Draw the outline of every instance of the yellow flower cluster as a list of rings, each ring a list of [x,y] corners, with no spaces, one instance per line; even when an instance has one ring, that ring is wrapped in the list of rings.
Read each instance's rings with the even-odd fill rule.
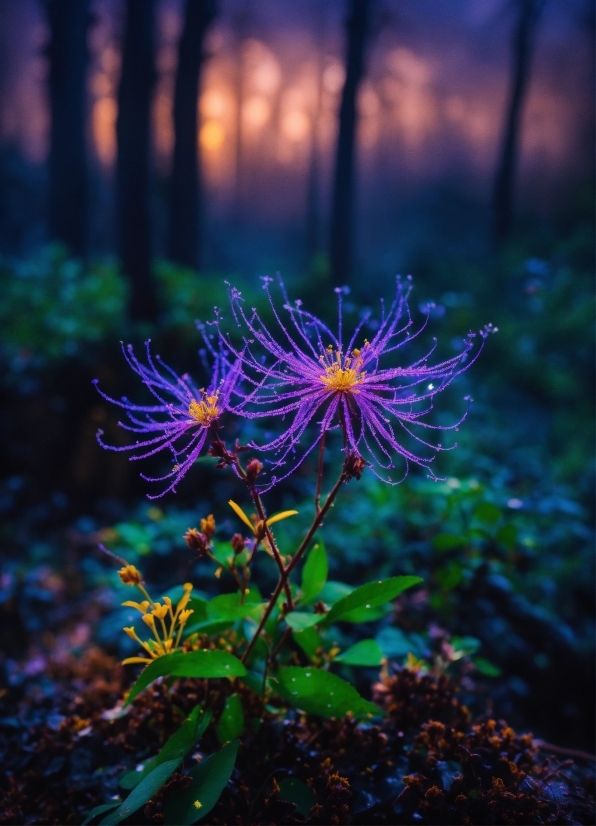
[[[129,581],[137,577],[126,577],[130,580],[124,584],[136,584],[146,598],[141,602],[125,601],[122,606],[133,607],[141,613],[143,621],[152,632],[153,638],[144,641],[139,638],[133,626],[124,628],[125,633],[143,648],[148,657],[131,657],[124,660],[122,664],[141,663],[146,663],[172,652],[178,650],[184,628],[190,616],[194,611],[186,607],[191,597],[191,592],[193,587],[191,583],[184,583],[184,592],[175,609],[169,597],[163,597],[162,603],[152,601],[142,584],[139,576],[137,581]]]

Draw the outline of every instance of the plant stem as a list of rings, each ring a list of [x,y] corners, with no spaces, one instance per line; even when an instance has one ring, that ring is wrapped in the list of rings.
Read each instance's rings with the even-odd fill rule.
[[[319,448],[318,470],[317,477],[317,484],[315,496],[315,513],[319,514],[320,508],[320,502],[323,474],[324,459],[325,439],[325,431],[322,432]]]
[[[290,575],[304,553],[333,503],[342,484],[345,480],[345,473],[343,469],[336,483],[322,507],[316,515],[305,537],[288,565],[282,570],[279,580],[267,606],[255,633],[241,659],[243,663],[246,661],[272,612],[282,591],[286,587]]]
[[[272,552],[274,558],[280,572],[280,576],[283,576],[284,568],[284,564],[274,539],[272,532],[267,524],[265,511],[259,494],[254,486],[249,484],[249,489],[259,517],[264,527],[265,534]],[[289,584],[286,582],[284,587],[289,611],[293,610],[293,600]]]

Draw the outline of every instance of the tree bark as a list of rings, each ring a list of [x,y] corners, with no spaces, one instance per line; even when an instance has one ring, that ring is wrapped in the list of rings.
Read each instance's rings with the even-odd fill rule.
[[[170,184],[168,255],[174,262],[198,270],[201,264],[201,250],[202,187],[201,180],[200,155],[197,146],[197,101],[199,93],[201,68],[204,57],[203,45],[206,33],[216,15],[217,7],[216,0],[186,0],[184,25],[178,48],[178,63],[175,85],[173,117],[175,137],[172,172]]]
[[[492,202],[493,214],[493,242],[498,245],[510,234],[513,221],[513,211],[515,180],[519,150],[519,140],[523,106],[528,88],[536,27],[544,5],[544,0],[518,0],[519,14],[513,38],[513,64],[505,124],[500,157],[495,178]]]
[[[316,75],[316,82],[315,99],[311,116],[311,138],[307,186],[306,244],[308,263],[312,267],[315,258],[321,251],[321,234],[320,230],[321,220],[320,175],[319,142],[319,137],[322,101],[322,89],[323,57],[325,53],[325,26],[322,7],[319,0],[314,0],[313,7],[315,14],[315,28],[317,32],[317,55],[315,67]]]
[[[364,73],[364,53],[369,31],[369,17],[371,0],[350,0],[350,11],[346,26],[348,36],[347,40],[346,77],[342,93],[332,200],[330,250],[330,263],[332,282],[339,287],[349,281],[352,259],[353,214],[355,166],[355,143],[357,119],[356,101],[358,89]]]
[[[117,209],[122,270],[130,283],[129,316],[136,320],[155,321],[157,314],[155,290],[151,267],[150,190],[151,103],[156,78],[154,33],[155,17],[155,0],[127,0],[121,76],[118,94],[117,141]]]
[[[75,255],[84,256],[87,250],[88,197],[85,127],[86,115],[86,76],[88,60],[87,32],[90,21],[89,0],[47,0],[45,6],[51,34],[47,55],[49,59],[49,88],[51,117],[49,161],[48,226],[50,238],[63,242]]]

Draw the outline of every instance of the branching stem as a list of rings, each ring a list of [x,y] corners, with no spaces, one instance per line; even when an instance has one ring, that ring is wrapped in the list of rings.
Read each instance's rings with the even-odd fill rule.
[[[262,617],[256,631],[242,657],[242,663],[246,662],[273,610],[281,593],[288,584],[289,576],[300,560],[333,503],[345,478],[345,472],[342,468],[341,474],[322,507],[316,514],[310,527],[303,540],[287,566],[282,568],[279,580]]]
[[[326,435],[324,430],[321,436],[319,447],[318,469],[317,476],[317,483],[315,497],[315,513],[318,514],[320,510],[320,503],[322,484],[323,477],[324,459],[325,439]]]

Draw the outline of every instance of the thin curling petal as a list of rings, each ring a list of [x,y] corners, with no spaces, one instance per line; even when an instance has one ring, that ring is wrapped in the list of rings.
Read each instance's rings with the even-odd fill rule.
[[[237,515],[245,524],[250,529],[253,534],[255,533],[255,527],[249,518],[240,506],[232,500],[229,500],[228,503]]]
[[[113,399],[96,386],[103,398],[125,410],[129,422],[118,422],[123,429],[138,435],[136,442],[130,445],[118,446],[107,444],[103,439],[103,431],[98,431],[97,439],[102,447],[109,450],[131,452],[130,460],[141,460],[162,452],[169,453],[173,460],[172,470],[160,477],[143,477],[152,482],[166,481],[168,485],[160,492],[147,498],[157,498],[174,489],[198,458],[207,443],[209,434],[213,436],[220,419],[231,407],[231,397],[240,375],[241,361],[237,359],[232,363],[222,345],[216,352],[203,329],[206,345],[213,358],[210,383],[207,388],[198,388],[187,375],[180,377],[157,356],[151,355],[150,342],[146,342],[146,365],[137,358],[131,345],[122,348],[126,361],[152,395],[156,403],[152,405],[135,405],[125,397],[120,400]]]
[[[294,515],[298,515],[298,511],[294,510],[289,510],[287,511],[281,512],[274,515],[266,520],[266,524],[269,526],[287,518]]]
[[[431,363],[436,346],[435,340],[423,357],[418,356],[408,364],[404,360],[408,344],[426,329],[430,315],[430,307],[416,330],[409,308],[410,280],[397,279],[394,299],[387,307],[382,300],[381,318],[372,324],[369,314],[364,315],[343,342],[346,322],[342,315],[342,290],[338,290],[338,333],[334,333],[319,319],[303,309],[300,302],[291,303],[282,281],[278,279],[287,321],[276,307],[271,294],[271,278],[263,278],[274,319],[272,325],[265,326],[255,309],[249,313],[244,308],[241,293],[231,287],[230,295],[233,317],[244,335],[245,347],[240,351],[219,333],[229,350],[242,362],[243,388],[235,390],[235,412],[249,419],[270,419],[276,429],[267,442],[251,446],[273,455],[268,461],[270,469],[282,469],[266,481],[259,478],[258,490],[265,491],[294,471],[312,451],[327,431],[337,429],[343,433],[345,457],[356,455],[369,467],[378,477],[391,484],[398,484],[407,474],[411,463],[423,467],[432,478],[436,478],[429,467],[434,455],[424,455],[424,451],[438,452],[449,448],[422,439],[414,430],[418,427],[437,431],[454,429],[466,418],[467,411],[450,425],[437,425],[421,419],[433,410],[434,397],[474,363],[488,334],[494,331],[490,324],[477,336],[471,333],[464,339],[462,351],[440,362]],[[399,462],[405,470],[394,479],[391,472]]]

